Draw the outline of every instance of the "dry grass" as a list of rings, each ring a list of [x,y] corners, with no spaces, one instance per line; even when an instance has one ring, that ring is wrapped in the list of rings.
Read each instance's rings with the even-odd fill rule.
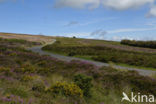
[[[21,39],[29,41],[38,42],[43,43],[41,44],[46,44],[51,42],[53,40],[51,39],[55,39],[53,37],[49,36],[35,35],[21,34],[6,33],[5,33],[0,33],[0,37],[2,38],[11,39]]]

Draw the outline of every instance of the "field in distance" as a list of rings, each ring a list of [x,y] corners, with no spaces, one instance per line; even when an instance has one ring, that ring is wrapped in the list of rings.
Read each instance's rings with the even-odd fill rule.
[[[69,38],[57,37],[56,40],[57,40],[54,44],[48,45],[42,48],[43,50],[60,54],[64,55],[69,56],[77,57],[92,60],[99,61],[107,63],[112,62],[118,64],[125,64],[134,66],[139,67],[154,68],[155,70],[156,66],[156,51],[155,49],[143,48],[128,46],[120,44],[120,42],[109,41],[101,40],[82,39],[74,38]]]
[[[35,35],[21,34],[17,34],[13,33],[15,34],[11,33],[0,33],[0,38],[11,39],[20,39],[34,42],[39,42],[43,44],[47,44],[51,42],[53,38],[54,37],[48,36],[39,35]]]

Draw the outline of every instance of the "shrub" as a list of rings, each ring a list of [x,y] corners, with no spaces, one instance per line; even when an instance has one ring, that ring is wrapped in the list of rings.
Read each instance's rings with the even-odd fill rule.
[[[79,88],[80,87],[73,83],[70,84],[65,82],[57,82],[56,84],[51,86],[48,90],[49,91],[55,94],[61,94],[65,96],[74,97],[74,98],[78,97],[82,98],[83,96],[83,91]]]
[[[132,46],[140,47],[151,48],[156,49],[156,41],[142,41],[128,40],[123,40],[122,39],[121,44]]]
[[[80,74],[74,76],[74,80],[75,84],[79,86],[83,91],[84,96],[89,97],[91,96],[90,92],[93,85],[92,84],[92,78],[88,76]]]
[[[4,97],[0,98],[0,103],[4,104],[20,104],[27,103],[23,100],[25,99],[23,99],[19,96],[11,95],[7,95]],[[4,103],[2,103],[2,102],[3,102]],[[30,104],[30,103],[29,102],[29,104]]]
[[[50,68],[39,68],[37,72],[38,73],[44,75],[46,75],[50,74],[51,71]]]
[[[24,81],[31,81],[35,78],[33,76],[29,75],[24,75],[21,80]]]
[[[39,81],[40,82],[35,82],[33,85],[32,89],[33,91],[44,92],[45,91],[45,87],[44,83]]]
[[[21,66],[23,67],[21,69],[23,73],[35,73],[36,69],[35,67],[29,64],[25,64]]]
[[[70,56],[72,56],[77,55],[73,52],[71,52],[67,55]]]
[[[21,87],[17,86],[19,87],[15,86],[17,87],[7,88],[4,93],[5,95],[8,94],[19,96],[23,98],[27,98],[29,95],[29,94],[25,88],[26,87],[19,86]]]
[[[84,45],[80,43],[79,44],[81,45],[74,45],[70,43],[66,44],[59,44],[55,43],[52,45],[48,45],[44,47],[43,46],[43,50],[45,50],[58,53],[64,54],[70,56],[80,56],[84,57],[97,61],[105,62],[108,63],[110,61],[115,63],[126,64],[137,66],[149,67],[156,68],[156,55],[151,53],[139,52],[132,51],[117,49],[113,48],[109,48],[105,46],[100,46]]]
[[[16,56],[17,54],[13,52],[14,53],[10,53],[9,56]]]
[[[8,76],[11,75],[12,75],[12,73],[10,69],[11,68],[1,67],[0,68],[0,73],[3,73]]]

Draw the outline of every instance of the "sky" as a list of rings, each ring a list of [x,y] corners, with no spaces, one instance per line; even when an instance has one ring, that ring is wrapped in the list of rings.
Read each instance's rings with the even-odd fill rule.
[[[42,35],[59,36],[71,37],[75,36],[81,38],[88,38],[108,40],[119,41],[123,39],[147,40],[156,40],[156,0],[0,0],[0,32],[18,33]]]

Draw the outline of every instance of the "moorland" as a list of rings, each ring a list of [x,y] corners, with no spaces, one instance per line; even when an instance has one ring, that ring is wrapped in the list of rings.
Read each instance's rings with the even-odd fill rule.
[[[128,95],[132,91],[136,93],[140,92],[143,94],[151,94],[156,95],[156,81],[155,77],[143,76],[139,75],[137,71],[126,71],[115,69],[111,67],[99,67],[87,62],[83,61],[74,60],[69,62],[59,60],[55,58],[51,57],[47,55],[41,55],[37,53],[27,50],[27,47],[31,47],[41,45],[41,42],[34,42],[26,40],[20,39],[8,39],[0,38],[0,104],[121,104],[122,92],[126,92]],[[94,49],[99,50],[94,52],[95,55],[99,54],[99,52],[113,52],[114,49],[104,48],[85,45],[87,44],[86,42],[81,48],[79,41],[75,43],[75,40],[71,39],[74,40],[69,42],[77,45],[77,49],[64,43],[64,44],[60,41],[56,41],[55,46],[59,47],[63,45],[60,49],[62,51],[66,54],[69,47],[71,47],[72,52],[67,54],[70,56],[76,55],[78,53],[80,55],[85,55],[87,54],[92,56]],[[142,54],[137,57],[142,56],[146,57],[146,53],[139,53]],[[124,56],[128,54],[127,51],[123,51]],[[129,104],[133,104],[125,101],[124,103]],[[117,44],[119,43],[111,42],[111,44]],[[82,47],[86,50],[88,51],[82,51]],[[57,48],[55,47],[51,50],[56,50]],[[96,43],[92,43],[93,46]],[[133,51],[131,54],[133,57]],[[155,57],[152,53],[151,55]],[[135,51],[134,55],[136,55]],[[108,57],[110,57],[108,53]],[[153,67],[155,67],[153,63]]]

